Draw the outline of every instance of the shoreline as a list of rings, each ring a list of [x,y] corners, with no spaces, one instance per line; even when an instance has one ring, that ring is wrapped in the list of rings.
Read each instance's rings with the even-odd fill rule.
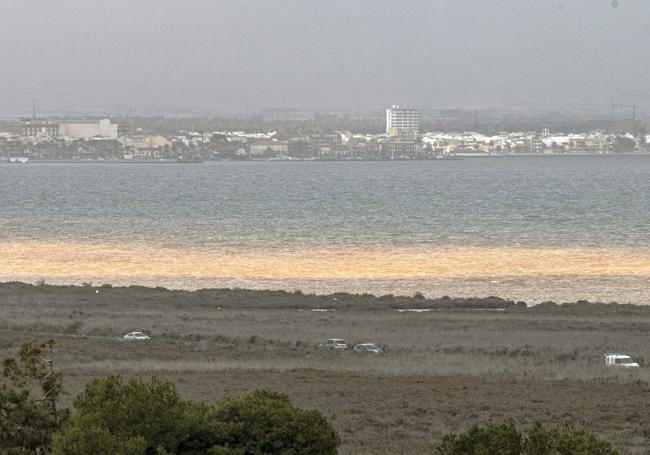
[[[83,283],[79,285],[69,284],[48,284],[44,282],[33,284],[21,281],[0,281],[0,302],[5,298],[46,297],[51,300],[65,296],[66,303],[85,302],[89,296],[111,294],[124,302],[157,299],[164,303],[184,305],[209,301],[219,301],[219,308],[273,309],[282,310],[289,309],[319,311],[395,311],[403,313],[437,311],[483,311],[488,310],[512,312],[525,312],[598,314],[602,313],[615,314],[650,314],[650,305],[628,303],[591,301],[584,299],[559,302],[553,301],[533,302],[492,296],[480,297],[464,297],[444,296],[428,297],[419,292],[412,295],[378,295],[367,293],[338,292],[330,293],[307,293],[300,290],[229,288],[204,288],[192,290],[168,288],[160,286],[122,285]]]
[[[650,152],[633,152],[611,153],[583,152],[569,152],[552,154],[530,153],[491,154],[479,155],[447,155],[441,158],[409,159],[311,159],[294,158],[283,160],[274,159],[216,160],[207,159],[201,162],[166,160],[128,160],[124,159],[116,160],[73,160],[67,159],[55,160],[39,160],[31,159],[25,163],[14,163],[6,161],[0,161],[0,164],[28,164],[32,163],[41,164],[175,164],[180,165],[195,164],[206,164],[228,162],[342,162],[420,162],[457,161],[470,160],[476,158],[505,158],[528,157],[542,157],[546,158],[561,157],[603,157],[626,156],[650,156]]]
[[[428,298],[435,298],[446,295],[462,298],[497,296],[503,296],[516,301],[524,301],[531,305],[536,305],[547,301],[568,302],[587,300],[594,302],[618,302],[622,304],[630,303],[643,306],[650,306],[650,297],[645,285],[649,277],[603,276],[588,277],[572,276],[521,277],[483,278],[434,278],[410,280],[355,280],[351,279],[323,280],[294,279],[290,280],[268,279],[191,279],[186,278],[174,280],[143,276],[135,276],[128,279],[120,279],[114,276],[80,276],[57,278],[44,274],[15,276],[0,275],[0,282],[43,283],[62,286],[78,286],[84,283],[91,283],[97,286],[109,283],[114,287],[132,287],[162,288],[189,292],[204,289],[248,289],[258,291],[280,290],[290,293],[300,291],[305,294],[330,295],[339,293],[365,295],[399,295],[412,296],[419,293]]]

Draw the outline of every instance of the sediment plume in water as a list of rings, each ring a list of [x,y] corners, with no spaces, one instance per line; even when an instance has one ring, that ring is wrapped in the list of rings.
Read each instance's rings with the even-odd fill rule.
[[[134,276],[206,278],[217,277],[282,279],[287,278],[320,279],[324,278],[395,279],[437,277],[486,277],[564,275],[589,276],[650,276],[650,250],[590,248],[491,248],[367,247],[323,248],[318,246],[296,249],[271,248],[267,249],[201,248],[162,247],[150,245],[107,243],[103,244],[67,242],[58,243],[18,242],[0,242],[0,277],[40,276],[53,278],[72,276],[107,276],[123,278]]]

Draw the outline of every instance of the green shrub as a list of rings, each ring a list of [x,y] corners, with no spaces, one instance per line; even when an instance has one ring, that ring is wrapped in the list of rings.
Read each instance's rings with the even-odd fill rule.
[[[445,436],[436,450],[435,455],[472,455],[476,454],[485,455],[523,455],[524,442],[521,433],[511,424],[490,424],[485,426],[473,426],[467,432],[460,434],[450,434]]]
[[[550,428],[545,428],[537,422],[527,434],[526,443],[526,455],[620,455],[621,452],[614,448],[611,443],[603,439],[598,434],[581,429],[577,429],[568,424],[562,426]]]
[[[89,454],[106,455],[110,454],[129,455],[141,455],[146,453],[147,447],[147,442],[142,436],[129,436],[112,434],[110,430],[98,423],[92,416],[80,415],[63,431],[55,436],[53,444],[53,454]]]
[[[21,390],[3,383],[0,387],[0,453],[4,454],[35,453],[45,450],[49,447],[52,434],[57,427],[57,422],[52,413],[49,404],[34,399],[28,390]]]
[[[112,376],[103,379],[91,381],[73,403],[76,411],[65,427],[53,436],[52,455],[83,455],[91,453],[98,455],[171,455],[335,455],[339,436],[317,410],[303,410],[293,406],[286,396],[269,391],[256,391],[238,398],[227,398],[214,406],[182,400],[171,383],[154,378],[149,381],[130,380],[126,384],[120,377]]]
[[[28,342],[22,344],[17,356],[4,359],[2,363],[2,373],[0,381],[0,451],[3,455],[18,454],[43,453],[49,449],[52,435],[69,414],[65,411],[57,411],[57,403],[60,395],[63,391],[61,373],[54,370],[51,357],[54,342],[50,340],[42,343]]]
[[[257,390],[238,398],[226,398],[217,405],[215,415],[216,427],[219,447],[212,450],[215,455],[336,455],[339,442],[338,435],[319,411],[299,409],[293,405],[285,395],[269,391]]]
[[[201,452],[193,452],[198,441],[206,441],[201,433],[206,427],[205,420],[209,406],[182,400],[172,383],[153,378],[149,381],[130,380],[126,384],[120,377],[110,376],[103,379],[94,380],[88,383],[85,390],[73,401],[76,412],[65,427],[53,437],[53,455],[108,454],[135,454],[154,453],[159,450],[169,453],[183,454],[202,453],[212,445],[214,438],[208,439]]]
[[[575,428],[568,424],[557,427],[545,428],[539,423],[535,423],[528,433],[523,434],[518,431],[513,424],[491,424],[483,426],[474,426],[464,433],[446,435],[435,450],[435,455],[620,455],[621,453],[608,442],[596,434],[585,430]]]

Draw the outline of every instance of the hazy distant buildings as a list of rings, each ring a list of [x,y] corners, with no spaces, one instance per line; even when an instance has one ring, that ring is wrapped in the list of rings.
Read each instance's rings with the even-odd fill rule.
[[[334,152],[340,151],[342,147],[342,139],[340,134],[336,133],[315,133],[308,136],[308,149],[310,157],[317,157],[330,156]]]
[[[179,129],[171,133],[164,130],[132,128],[124,122],[118,123],[109,119],[24,118],[6,126],[6,131],[0,131],[0,161],[7,161],[9,157],[25,157],[31,160],[169,160],[184,158],[207,160],[290,159],[319,160],[357,160],[361,159],[412,160],[443,158],[447,156],[475,156],[533,154],[539,155],[562,154],[586,154],[649,152],[650,148],[650,136],[644,131],[638,134],[616,132],[616,128],[581,132],[556,132],[547,127],[540,131],[481,132],[473,131],[458,131],[420,132],[418,111],[393,105],[386,113],[386,135],[382,131],[381,119],[375,116],[373,132],[353,132],[354,128],[342,129],[301,127],[261,131],[257,128],[250,132],[245,130],[208,132]],[[349,119],[353,127],[354,119]]]
[[[59,124],[56,122],[33,119],[31,120],[23,120],[12,129],[20,136],[28,137],[45,136],[54,137],[58,135],[59,128]]]
[[[72,121],[59,124],[59,136],[82,139],[89,139],[96,136],[100,136],[111,139],[116,139],[118,136],[118,123],[112,123],[110,119],[101,119],[99,120],[88,120]]]
[[[422,151],[421,143],[417,140],[400,137],[393,137],[381,144],[381,157],[385,159],[415,159],[419,157]]]
[[[419,124],[420,122],[419,111],[412,109],[394,105],[387,109],[386,110],[386,134],[390,136],[417,136],[419,133]]]
[[[287,155],[289,150],[288,145],[288,141],[284,140],[264,139],[258,139],[251,141],[249,148],[251,158],[252,157],[259,158],[268,158]]]
[[[100,137],[110,139],[116,139],[118,136],[118,123],[112,123],[110,119],[90,120],[67,120],[61,121],[57,119],[22,119],[16,124],[12,126],[9,131],[21,137],[42,138],[50,138],[65,137],[71,139],[90,139],[96,137]]]
[[[123,147],[124,153],[123,159],[141,159],[161,158],[166,150],[171,146],[171,141],[160,135],[128,135],[120,138],[119,140]]]

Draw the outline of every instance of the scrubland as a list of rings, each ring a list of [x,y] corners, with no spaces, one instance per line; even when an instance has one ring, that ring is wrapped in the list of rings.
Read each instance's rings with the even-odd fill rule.
[[[89,379],[109,374],[144,377],[156,375],[175,381],[182,394],[191,399],[214,401],[224,395],[236,395],[254,388],[268,388],[286,392],[297,405],[321,409],[342,435],[341,453],[360,454],[428,453],[442,433],[466,429],[471,423],[511,420],[525,428],[537,420],[547,423],[571,422],[600,432],[629,454],[641,454],[650,451],[650,415],[644,411],[650,404],[650,307],[586,303],[555,305],[549,303],[530,307],[496,298],[427,300],[423,298],[337,294],[329,296],[314,296],[297,293],[233,290],[169,291],[165,289],[55,286],[8,283],[0,285],[0,355],[12,355],[24,340],[55,338],[54,365],[65,373],[67,406]],[[379,343],[386,351],[380,355],[322,351],[316,343],[330,337],[345,338],[350,344],[367,341]],[[633,355],[643,366],[637,370],[605,368],[602,355],[610,350]],[[122,334],[140,329],[152,336],[148,342],[121,342]],[[430,309],[425,312],[399,312],[403,309]]]

